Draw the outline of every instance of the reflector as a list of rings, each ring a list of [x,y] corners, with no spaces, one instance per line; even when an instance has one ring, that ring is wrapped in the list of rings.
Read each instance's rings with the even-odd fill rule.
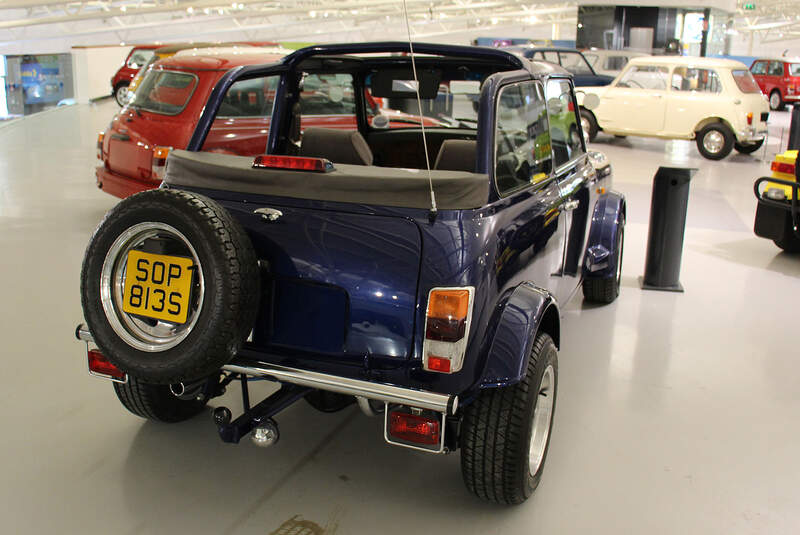
[[[334,170],[334,166],[329,160],[322,158],[298,157],[294,156],[274,155],[263,155],[255,157],[252,168],[299,170],[318,172],[326,172]]]
[[[401,412],[390,412],[389,434],[395,438],[413,443],[429,445],[437,445],[440,441],[440,424],[438,420],[419,415]]]
[[[448,359],[432,355],[429,355],[427,368],[431,371],[436,371],[440,372],[449,373],[451,368],[451,361]]]
[[[105,358],[99,350],[91,349],[87,353],[89,370],[91,374],[109,378],[120,381],[126,381],[126,374],[120,370]]]

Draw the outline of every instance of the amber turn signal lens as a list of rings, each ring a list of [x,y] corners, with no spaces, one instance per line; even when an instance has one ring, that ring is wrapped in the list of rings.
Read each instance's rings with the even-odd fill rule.
[[[170,147],[157,146],[153,148],[153,159],[166,159],[170,151]]]
[[[466,319],[469,307],[469,290],[435,290],[431,292],[428,305],[427,314],[429,318],[437,318],[451,320],[459,320]]]

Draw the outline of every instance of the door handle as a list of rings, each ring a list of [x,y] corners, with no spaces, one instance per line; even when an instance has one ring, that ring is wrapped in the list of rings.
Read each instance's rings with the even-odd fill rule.
[[[572,200],[566,201],[562,206],[562,210],[566,212],[567,211],[571,211],[575,209],[579,206],[579,201],[574,199]]]
[[[273,208],[268,208],[259,208],[254,210],[253,213],[261,216],[262,220],[269,222],[273,222],[276,221],[283,215],[281,211]]]

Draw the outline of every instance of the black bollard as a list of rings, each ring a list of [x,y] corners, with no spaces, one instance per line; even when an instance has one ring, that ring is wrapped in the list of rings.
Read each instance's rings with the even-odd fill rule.
[[[683,292],[683,288],[679,281],[680,269],[688,202],[690,180],[696,168],[659,167],[653,181],[650,218],[644,276],[641,283],[643,289]]]
[[[788,145],[786,150],[795,150],[800,149],[800,106],[792,106],[791,120],[790,124]]]

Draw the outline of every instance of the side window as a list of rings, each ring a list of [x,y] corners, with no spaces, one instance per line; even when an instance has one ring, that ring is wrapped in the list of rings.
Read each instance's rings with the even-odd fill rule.
[[[614,71],[621,71],[628,62],[628,58],[624,56],[610,56],[605,59],[604,69]]]
[[[537,51],[534,55],[534,59],[539,59],[556,64],[560,64],[559,60],[558,53],[554,51]]]
[[[495,178],[498,190],[502,196],[528,185],[543,181],[549,177],[552,168],[550,138],[544,93],[540,82],[527,81],[505,86],[499,91],[495,135]]]
[[[152,56],[153,56],[154,52],[153,50],[144,49],[140,49],[133,52],[127,62],[127,66],[136,69],[138,69],[145,65]]]
[[[721,84],[718,75],[714,70],[682,67],[676,67],[673,73],[672,78],[671,86],[673,90],[682,91],[692,91],[718,93],[722,90]]]
[[[238,81],[231,85],[224,97],[201,150],[211,152],[249,156],[260,155],[266,153],[266,144],[279,76],[268,76]]]
[[[357,129],[356,121],[355,96],[352,74],[306,74],[303,79],[303,83],[299,101],[299,106],[301,117],[301,128],[317,126],[329,126],[335,128]],[[318,116],[338,116],[328,118]]]
[[[561,79],[553,79],[548,81],[545,92],[547,100],[547,109],[549,117],[551,142],[554,161],[554,165],[557,167],[584,153],[582,141],[578,129],[578,120],[573,92],[569,81]]]
[[[762,75],[766,74],[766,72],[767,62],[763,61],[757,61],[752,67],[752,73],[758,75]]]
[[[768,74],[772,76],[783,76],[783,63],[779,61],[771,61],[769,64]]]
[[[666,67],[641,65],[636,65],[628,69],[616,85],[620,87],[655,90],[665,90],[666,86],[668,70]]]

